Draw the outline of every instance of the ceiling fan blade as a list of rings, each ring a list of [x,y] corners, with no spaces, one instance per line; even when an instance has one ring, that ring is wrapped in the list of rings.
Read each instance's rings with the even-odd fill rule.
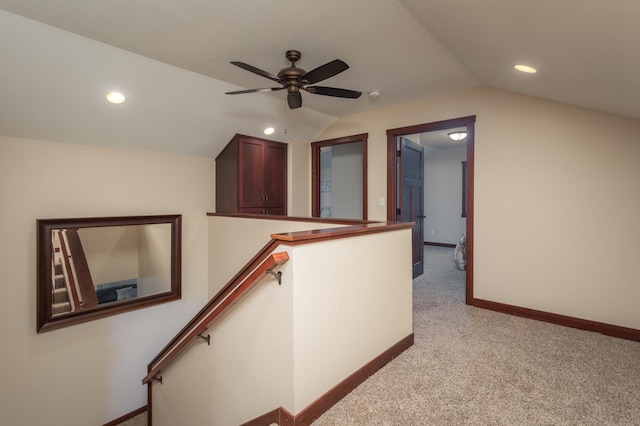
[[[321,95],[329,96],[355,99],[361,96],[362,92],[352,90],[337,88],[321,86],[311,86],[303,88],[310,93]]]
[[[294,109],[299,108],[302,106],[302,98],[300,92],[289,92],[287,97],[287,101],[290,109]]]
[[[282,81],[277,77],[267,72],[257,68],[245,63],[237,61],[231,61],[230,63],[243,69],[253,73],[269,79],[277,82],[282,84]]]
[[[233,95],[260,92],[276,91],[285,89],[283,88],[285,87],[276,87],[272,88],[267,88],[251,89],[236,91],[229,92],[225,92],[225,94]]]
[[[349,67],[346,63],[338,59],[335,60],[314,69],[305,74],[300,78],[307,84],[313,84],[320,81],[327,79],[340,73],[348,69]]]

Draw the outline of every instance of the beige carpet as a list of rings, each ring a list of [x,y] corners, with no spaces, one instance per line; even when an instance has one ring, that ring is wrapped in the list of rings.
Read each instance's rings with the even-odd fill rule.
[[[640,425],[640,343],[525,319],[466,306],[464,302],[464,272],[455,269],[452,260],[453,248],[426,247],[425,274],[414,281],[414,319],[415,345],[378,372],[317,420],[313,426],[345,425]]]
[[[144,412],[126,421],[119,424],[119,426],[147,426],[147,414],[148,413]]]

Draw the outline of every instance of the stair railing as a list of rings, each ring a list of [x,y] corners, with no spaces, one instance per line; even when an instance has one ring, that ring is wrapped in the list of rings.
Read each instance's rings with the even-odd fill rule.
[[[281,242],[272,240],[263,247],[223,288],[220,292],[209,301],[205,306],[162,350],[148,365],[148,374],[143,378],[142,383],[147,384],[154,380],[162,382],[161,372],[195,341],[201,338],[209,343],[209,336],[204,336],[204,332],[208,329],[227,311],[232,307],[268,274],[274,275],[279,279],[279,273],[275,273],[273,269],[290,259],[287,252],[272,252]]]

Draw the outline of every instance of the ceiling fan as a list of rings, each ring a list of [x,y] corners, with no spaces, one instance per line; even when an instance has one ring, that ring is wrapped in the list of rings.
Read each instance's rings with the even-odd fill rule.
[[[296,50],[288,50],[285,57],[291,62],[291,66],[281,69],[276,76],[257,68],[242,62],[232,60],[231,64],[279,83],[281,87],[264,88],[225,92],[230,95],[283,90],[287,89],[287,102],[290,109],[300,108],[302,104],[301,90],[314,94],[329,96],[355,99],[361,96],[362,92],[352,90],[322,86],[309,86],[338,74],[350,68],[346,63],[338,59],[325,64],[307,72],[303,69],[296,67],[296,62],[300,60],[301,56],[300,52]]]

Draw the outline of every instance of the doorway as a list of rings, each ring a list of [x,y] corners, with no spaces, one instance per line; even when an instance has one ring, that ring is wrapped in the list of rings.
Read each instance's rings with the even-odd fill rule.
[[[312,217],[347,219],[367,220],[367,144],[368,134],[362,134],[311,143],[312,159]]]
[[[466,127],[467,133],[465,171],[466,169],[466,184],[464,188],[465,197],[464,204],[466,216],[466,284],[465,297],[466,303],[470,304],[473,298],[473,235],[474,213],[474,132],[475,116],[468,116],[459,118],[387,130],[387,219],[391,221],[402,221],[403,192],[402,187],[401,164],[399,156],[399,145],[401,138],[417,134],[441,130]],[[414,243],[412,250],[418,250],[422,251],[423,247],[418,248]],[[413,254],[414,262],[417,254]],[[412,221],[416,221],[415,217]]]

